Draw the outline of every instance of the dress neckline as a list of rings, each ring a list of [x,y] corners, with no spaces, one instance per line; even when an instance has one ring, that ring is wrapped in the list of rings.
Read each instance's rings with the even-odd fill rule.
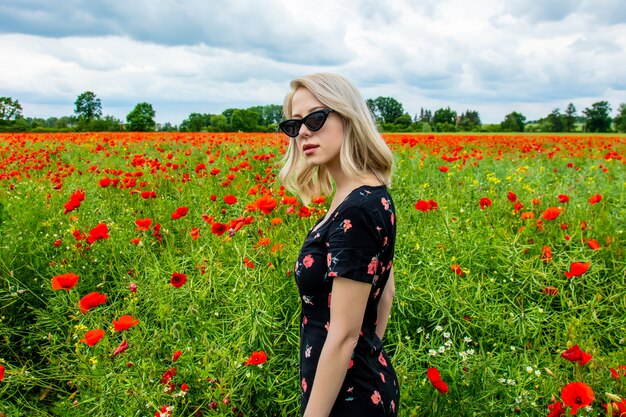
[[[377,185],[371,185],[365,184],[355,188],[349,192],[343,200],[337,206],[333,211],[327,214],[316,221],[309,233],[309,235],[314,232],[318,232],[322,227],[330,221],[332,217],[338,210],[348,199],[348,198],[358,190],[362,189],[367,187],[373,189],[377,189],[387,187],[383,184]]]

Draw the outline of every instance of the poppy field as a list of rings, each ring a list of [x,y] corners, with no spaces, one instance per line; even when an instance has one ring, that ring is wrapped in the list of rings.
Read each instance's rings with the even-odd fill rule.
[[[287,143],[284,135],[252,133],[93,133],[27,134],[0,134],[0,416],[294,416],[299,414],[298,346],[300,307],[292,269],[307,231],[330,204],[331,196],[319,196],[306,206],[281,186],[278,175]],[[384,343],[400,380],[400,416],[563,416],[618,416],[626,412],[626,269],[624,234],[626,227],[626,137],[603,135],[478,135],[384,134],[394,154],[395,167],[391,192],[395,204],[398,231],[395,254],[396,296]]]

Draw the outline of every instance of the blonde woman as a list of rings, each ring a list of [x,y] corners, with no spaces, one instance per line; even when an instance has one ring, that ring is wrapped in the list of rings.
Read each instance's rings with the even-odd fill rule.
[[[300,342],[301,411],[304,417],[352,416],[396,416],[399,403],[399,387],[395,372],[381,342],[387,325],[394,293],[393,259],[396,228],[393,201],[388,192],[392,167],[392,154],[378,132],[366,103],[357,89],[346,78],[333,74],[312,74],[292,81],[284,103],[285,120],[278,126],[291,139],[280,176],[281,180],[306,203],[319,194],[330,195],[335,187],[333,198],[327,214],[316,222],[306,238],[295,265],[295,276],[302,303]]]

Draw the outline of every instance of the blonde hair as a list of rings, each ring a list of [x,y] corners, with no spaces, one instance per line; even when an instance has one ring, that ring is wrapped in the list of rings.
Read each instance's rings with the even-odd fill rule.
[[[357,177],[372,172],[385,186],[390,186],[393,162],[393,156],[389,148],[378,132],[371,111],[357,88],[349,81],[340,75],[327,73],[317,73],[294,79],[290,84],[291,91],[284,98],[283,111],[286,118],[292,118],[292,99],[296,90],[303,87],[310,91],[321,103],[333,110],[342,118],[344,125],[344,136],[340,151],[341,166],[350,176]],[[312,198],[321,194],[328,195],[333,191],[330,173],[324,166],[311,166],[306,164],[301,151],[296,144],[296,138],[290,138],[290,143],[283,159],[284,164],[279,174],[279,178],[289,190],[299,195],[304,203],[308,204]]]

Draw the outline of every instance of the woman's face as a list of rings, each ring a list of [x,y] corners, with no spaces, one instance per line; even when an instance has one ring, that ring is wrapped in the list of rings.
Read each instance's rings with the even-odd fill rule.
[[[313,165],[325,165],[329,168],[335,167],[340,169],[340,163],[339,154],[344,135],[344,126],[341,117],[336,113],[331,112],[320,130],[314,131],[309,130],[305,124],[302,124],[299,134],[295,139],[296,145],[302,153],[308,164]],[[298,119],[303,118],[314,111],[329,108],[323,104],[306,88],[300,87],[295,92],[292,99],[292,118]]]

